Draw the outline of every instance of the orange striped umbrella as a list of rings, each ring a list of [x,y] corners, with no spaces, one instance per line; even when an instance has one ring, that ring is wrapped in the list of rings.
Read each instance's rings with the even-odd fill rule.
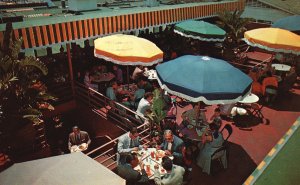
[[[277,28],[258,28],[260,29],[256,29],[248,31],[244,33],[244,39],[249,45],[276,52],[291,53],[298,55],[300,55],[300,36],[289,31]]]
[[[117,34],[108,36],[96,39],[94,42],[95,48],[94,53],[95,57],[101,58],[114,63],[121,65],[137,65],[150,66],[159,62],[163,61],[163,53],[155,44],[148,40],[131,35]]]

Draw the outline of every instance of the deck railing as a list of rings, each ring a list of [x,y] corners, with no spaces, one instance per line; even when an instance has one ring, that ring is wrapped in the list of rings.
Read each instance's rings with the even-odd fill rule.
[[[141,144],[149,143],[150,139],[150,135],[151,131],[149,125],[144,116],[139,115],[135,112],[121,104],[112,100],[108,98],[102,94],[78,82],[74,82],[75,95],[75,99],[82,102],[86,104],[96,113],[104,118],[114,120],[114,123],[124,131],[124,133],[128,131],[130,127],[137,127],[139,135],[141,139]],[[114,168],[116,164],[115,157],[116,159],[116,146],[118,141],[118,137],[117,137],[87,153],[87,155],[91,157],[110,169]]]

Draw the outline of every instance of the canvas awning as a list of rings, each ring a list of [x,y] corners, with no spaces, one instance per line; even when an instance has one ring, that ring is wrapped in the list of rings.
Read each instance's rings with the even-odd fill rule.
[[[79,152],[80,153],[75,153],[57,156],[15,164],[6,170],[0,173],[0,185],[22,185],[26,184],[35,185],[65,185],[69,184],[76,185],[125,185],[126,181],[96,161],[92,159],[84,154]]]

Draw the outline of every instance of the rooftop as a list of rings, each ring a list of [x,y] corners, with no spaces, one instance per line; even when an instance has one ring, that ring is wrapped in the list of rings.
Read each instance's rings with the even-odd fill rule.
[[[300,1],[298,0],[258,0],[258,1],[275,7],[286,11],[294,14],[300,14]]]

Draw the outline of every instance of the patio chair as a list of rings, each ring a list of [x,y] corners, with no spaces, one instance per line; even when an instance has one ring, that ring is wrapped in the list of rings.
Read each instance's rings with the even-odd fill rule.
[[[223,146],[221,147],[214,152],[211,156],[211,161],[210,174],[214,175],[213,166],[215,165],[213,165],[214,163],[212,162],[217,161],[219,162],[219,165],[220,163],[225,170],[227,167],[227,163],[228,163],[227,159],[228,159],[226,154],[227,152],[227,147],[225,146]]]
[[[250,111],[252,115],[261,119],[262,121],[264,118],[264,116],[261,111],[263,107],[263,106],[256,103],[252,103],[251,106]]]
[[[232,126],[230,124],[226,124],[222,129],[220,132],[223,134],[223,131],[224,129],[227,130],[228,135],[227,136],[225,140],[224,138],[224,144],[223,145],[227,143],[227,141],[231,135],[233,131]]]

